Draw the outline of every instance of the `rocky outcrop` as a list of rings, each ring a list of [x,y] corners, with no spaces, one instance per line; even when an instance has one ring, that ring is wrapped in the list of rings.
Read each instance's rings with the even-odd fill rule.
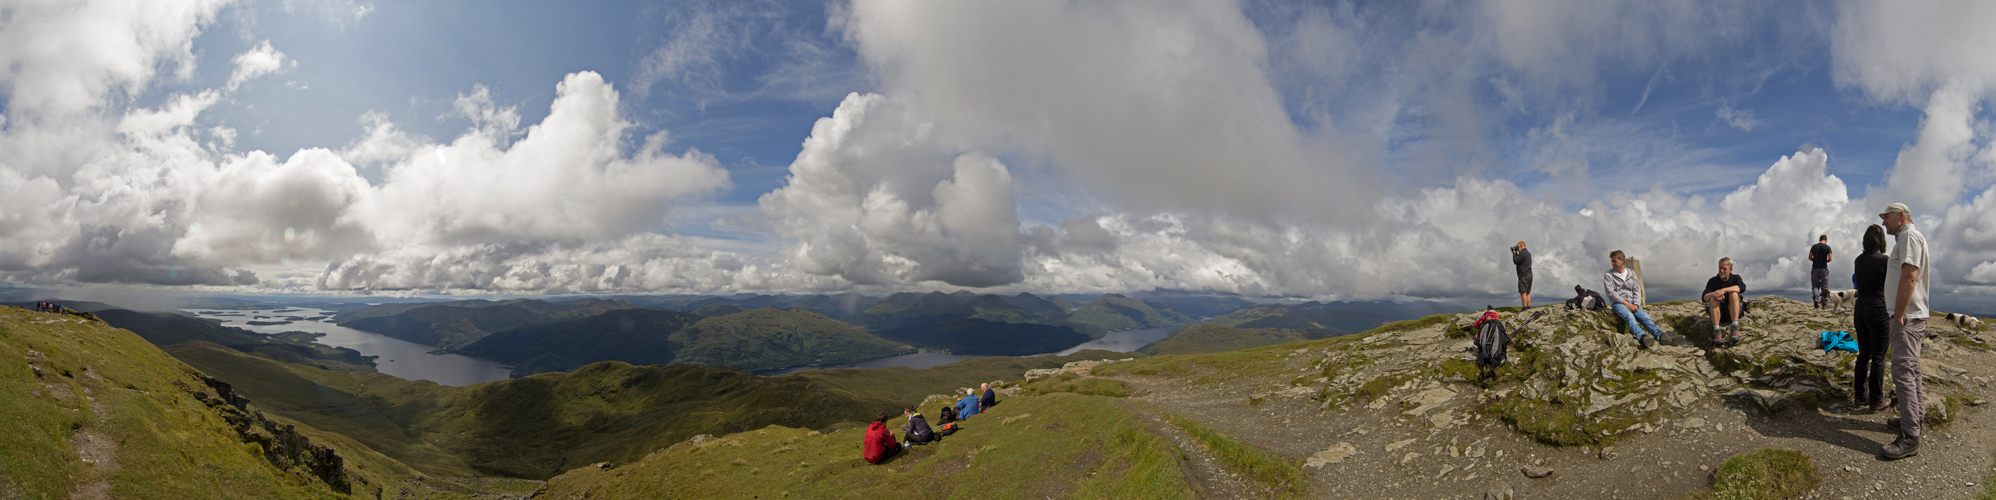
[[[1031,381],[1039,378],[1057,376],[1063,373],[1074,373],[1078,375],[1088,375],[1091,369],[1098,365],[1134,360],[1134,357],[1114,360],[1089,360],[1069,362],[1058,368],[1028,370],[1024,375],[1025,381]]]
[[[1324,408],[1343,405],[1378,410],[1396,406],[1404,417],[1439,428],[1456,427],[1479,415],[1496,416],[1516,430],[1553,445],[1594,445],[1631,432],[1653,432],[1683,409],[1709,397],[1771,412],[1793,404],[1818,405],[1847,400],[1855,354],[1817,349],[1818,331],[1853,331],[1848,311],[1839,314],[1781,297],[1758,297],[1743,322],[1742,341],[1732,347],[1714,346],[1702,304],[1686,302],[1651,304],[1650,313],[1666,332],[1664,344],[1642,350],[1613,313],[1544,307],[1524,313],[1543,315],[1512,334],[1509,363],[1498,370],[1498,380],[1479,383],[1471,357],[1471,325],[1478,313],[1461,314],[1418,329],[1382,333],[1291,354],[1318,358],[1292,385],[1256,390],[1249,398],[1313,398]],[[1947,415],[1942,393],[1961,384],[1985,381],[1963,379],[1965,372],[1931,360],[1926,370],[1929,412]],[[1952,341],[1928,341],[1927,358],[1950,349],[1987,348],[1968,332],[1941,332],[1935,338],[1954,336]],[[1514,328],[1525,319],[1506,312],[1503,319]],[[1057,375],[1061,370],[1040,370],[1026,377]]]
[[[311,443],[308,437],[296,431],[294,426],[269,420],[262,412],[248,409],[249,400],[234,392],[229,383],[204,375],[204,381],[212,392],[205,390],[191,390],[194,397],[215,412],[237,432],[243,442],[256,444],[263,450],[265,459],[281,469],[299,470],[318,478],[334,490],[343,493],[352,493],[352,485],[344,467],[344,459],[332,449]]]

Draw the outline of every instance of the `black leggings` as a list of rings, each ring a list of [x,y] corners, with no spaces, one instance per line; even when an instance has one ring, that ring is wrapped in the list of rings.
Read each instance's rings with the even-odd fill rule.
[[[1880,402],[1882,397],[1882,381],[1887,370],[1886,366],[1889,331],[1888,327],[1889,315],[1882,299],[1860,299],[1854,307],[1855,336],[1859,346],[1859,352],[1854,366],[1853,396],[1862,398],[1873,404]]]

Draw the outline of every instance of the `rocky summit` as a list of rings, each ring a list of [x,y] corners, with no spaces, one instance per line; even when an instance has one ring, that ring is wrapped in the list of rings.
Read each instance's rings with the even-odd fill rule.
[[[1766,448],[1795,449],[1811,457],[1819,479],[1811,498],[1965,498],[1984,493],[1996,437],[1975,407],[1990,397],[1987,383],[1996,370],[1996,356],[1982,333],[1933,322],[1923,352],[1928,428],[1921,455],[1892,463],[1875,457],[1896,435],[1883,422],[1897,411],[1871,412],[1849,406],[1854,354],[1817,348],[1821,331],[1853,331],[1849,309],[1834,311],[1779,297],[1753,298],[1737,346],[1712,346],[1710,322],[1699,302],[1652,303],[1650,313],[1667,332],[1661,345],[1643,350],[1611,312],[1570,310],[1558,305],[1501,313],[1506,324],[1515,328],[1536,313],[1540,317],[1514,331],[1508,362],[1492,380],[1480,380],[1472,360],[1471,324],[1480,313],[1450,314],[1391,324],[1366,334],[1202,356],[1162,356],[1094,367],[1092,373],[1131,383],[1137,396],[1304,465],[1313,485],[1311,496],[1331,498],[1461,498],[1491,493],[1504,498],[1671,498],[1709,494],[1717,468],[1735,454]]]

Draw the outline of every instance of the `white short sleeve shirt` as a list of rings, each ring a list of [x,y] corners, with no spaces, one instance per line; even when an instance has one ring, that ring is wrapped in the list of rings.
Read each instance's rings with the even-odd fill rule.
[[[1915,229],[1914,224],[1908,223],[1895,238],[1895,244],[1889,256],[1884,290],[1887,308],[1895,308],[1899,300],[1897,296],[1904,265],[1909,264],[1916,267],[1916,279],[1906,311],[1905,317],[1909,319],[1924,319],[1930,316],[1928,305],[1930,274],[1928,247],[1924,235]]]

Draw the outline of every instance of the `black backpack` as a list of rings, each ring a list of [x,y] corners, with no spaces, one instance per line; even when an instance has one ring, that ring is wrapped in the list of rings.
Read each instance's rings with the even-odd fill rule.
[[[1475,358],[1479,373],[1479,379],[1486,379],[1495,377],[1495,369],[1506,361],[1509,338],[1509,333],[1504,323],[1497,317],[1497,313],[1493,310],[1487,312],[1478,320],[1479,330],[1474,338]]]
[[[957,421],[958,417],[956,411],[953,407],[945,405],[940,411],[938,416],[939,420],[938,421],[939,424],[946,424],[952,422]]]

